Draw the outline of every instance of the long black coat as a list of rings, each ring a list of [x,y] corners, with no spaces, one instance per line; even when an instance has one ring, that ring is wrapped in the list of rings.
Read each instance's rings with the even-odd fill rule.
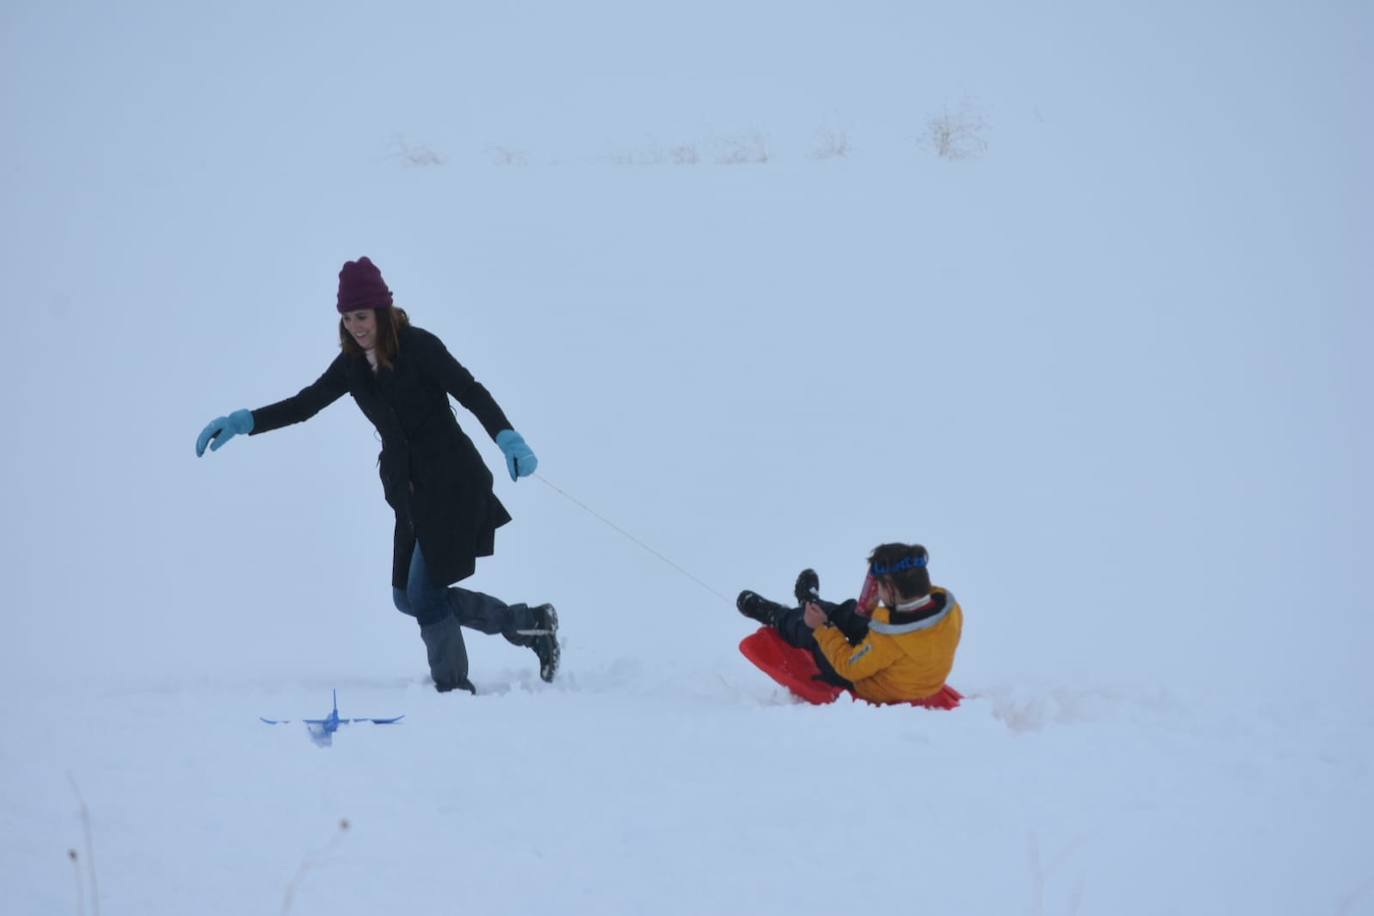
[[[437,336],[410,325],[399,330],[399,349],[393,368],[374,373],[365,359],[341,353],[317,380],[295,396],[253,411],[255,435],[307,420],[347,392],[380,433],[383,448],[378,462],[386,500],[395,512],[392,583],[395,588],[406,588],[411,556],[418,538],[430,577],[444,586],[472,575],[477,557],[493,554],[495,529],[512,520],[492,490],[493,478],[469,437],[460,429],[447,397],[451,395],[475,415],[491,438],[512,426],[489,392],[447,350]]]

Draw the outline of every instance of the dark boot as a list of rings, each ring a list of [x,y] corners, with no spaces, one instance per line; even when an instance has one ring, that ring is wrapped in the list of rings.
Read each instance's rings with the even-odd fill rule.
[[[803,570],[798,576],[794,588],[794,594],[799,606],[803,607],[810,602],[820,602],[818,574],[813,570],[808,568]]]
[[[747,590],[740,592],[735,605],[741,614],[766,626],[775,626],[778,617],[786,608],[768,600],[754,592]]]
[[[558,617],[553,604],[543,604],[530,609],[534,619],[533,627],[515,631],[518,635],[529,640],[528,645],[535,653],[539,659],[541,679],[546,682],[552,682],[557,672],[561,655],[558,633]]]
[[[450,615],[436,622],[420,628],[421,636],[426,648],[429,667],[436,691],[446,692],[456,689],[463,689],[475,694],[476,690],[467,677],[468,661],[460,626],[456,618]]]

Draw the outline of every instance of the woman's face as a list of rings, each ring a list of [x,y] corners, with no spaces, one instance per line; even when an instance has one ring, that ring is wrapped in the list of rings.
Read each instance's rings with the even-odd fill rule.
[[[360,347],[365,351],[374,349],[376,341],[377,324],[375,311],[371,309],[363,309],[345,313],[342,318],[345,328],[349,332]]]

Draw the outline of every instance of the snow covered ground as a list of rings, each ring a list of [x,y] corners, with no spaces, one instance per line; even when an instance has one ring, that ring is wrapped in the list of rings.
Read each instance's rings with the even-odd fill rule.
[[[1370,547],[1374,160],[1368,6],[1011,4],[949,9],[892,4],[591,3],[438,4],[8,5],[0,12],[0,98],[9,141],[0,152],[0,267],[11,308],[0,491],[0,686],[9,702],[0,741],[0,884],[7,913],[79,913],[101,913],[1178,913],[1373,914],[1374,619],[1362,570]],[[528,653],[476,635],[469,642],[478,698],[433,693],[415,627],[389,604],[390,520],[375,473],[374,433],[346,400],[308,423],[194,458],[193,437],[212,416],[294,394],[333,357],[337,267],[364,253],[379,263],[399,302],[485,382],[539,455],[544,478],[497,485],[514,518],[470,585],[512,600],[556,601],[565,630],[564,676],[544,686]],[[817,567],[827,598],[853,594],[868,550],[883,540],[922,541],[968,620],[952,682],[970,698],[955,712],[794,705],[734,651],[749,628],[728,601],[742,587],[785,598],[800,567]],[[334,687],[346,715],[406,715],[397,726],[354,725],[321,749],[300,728],[257,721],[324,714]],[[694,582],[603,523],[578,501],[682,566]]]
[[[1040,684],[978,685],[966,706],[949,714],[843,705],[821,709],[793,705],[725,650],[716,666],[665,672],[637,657],[593,667],[579,661],[574,640],[567,679],[551,688],[532,683],[528,670],[495,669],[478,676],[479,699],[453,703],[413,677],[338,677],[342,714],[408,715],[398,726],[346,726],[328,750],[314,747],[300,726],[263,726],[253,715],[323,714],[332,681],[182,680],[30,694],[5,733],[6,884],[19,912],[75,912],[77,888],[65,850],[85,852],[70,772],[90,810],[102,913],[279,912],[290,890],[293,913],[457,912],[784,913],[895,911],[998,913],[1368,913],[1370,717],[1288,702],[1237,704],[1180,692]]]

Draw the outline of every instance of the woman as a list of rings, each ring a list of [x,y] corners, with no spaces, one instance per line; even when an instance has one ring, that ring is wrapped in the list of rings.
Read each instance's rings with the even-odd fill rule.
[[[307,420],[347,392],[382,436],[379,466],[385,497],[395,514],[392,586],[396,608],[418,620],[436,690],[443,692],[460,688],[476,693],[468,678],[468,662],[460,624],[487,633],[502,633],[510,643],[531,648],[539,658],[541,679],[552,682],[559,664],[556,611],[552,605],[508,605],[488,595],[450,586],[474,573],[476,558],[493,554],[495,529],[512,520],[492,490],[493,478],[471,441],[459,427],[447,398],[451,395],[474,415],[503,452],[512,481],[534,473],[538,460],[486,389],[452,357],[438,337],[411,325],[405,312],[393,305],[393,298],[377,267],[365,257],[345,263],[340,271],[337,304],[341,352],[318,379],[295,396],[253,411],[239,410],[208,423],[197,439],[196,454],[217,450],[236,434],[259,434]]]

